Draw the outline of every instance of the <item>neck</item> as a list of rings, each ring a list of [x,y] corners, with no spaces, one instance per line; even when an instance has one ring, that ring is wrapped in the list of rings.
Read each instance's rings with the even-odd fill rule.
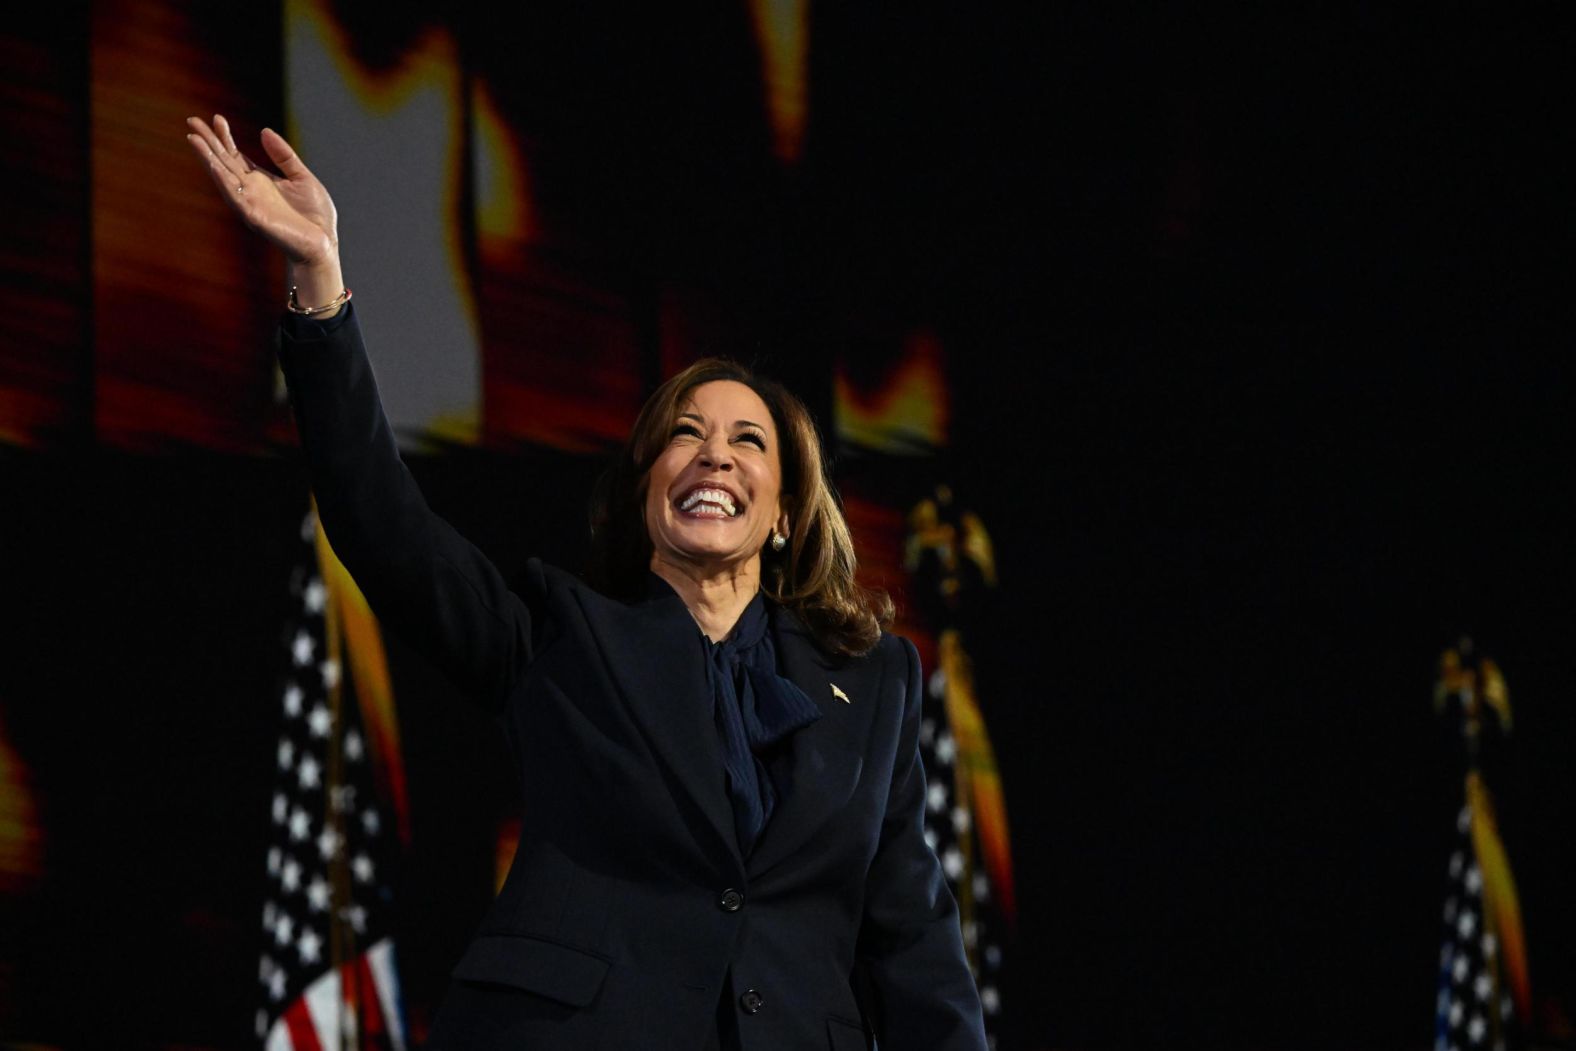
[[[663,560],[654,555],[650,568],[675,590],[704,634],[715,643],[726,638],[760,588],[759,559],[720,569]]]

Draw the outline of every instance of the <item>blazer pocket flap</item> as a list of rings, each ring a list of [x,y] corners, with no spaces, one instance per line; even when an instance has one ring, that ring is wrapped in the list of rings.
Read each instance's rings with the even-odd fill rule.
[[[831,1051],[868,1051],[871,1045],[870,1039],[862,1025],[833,1017],[828,1017],[827,1026]]]
[[[481,936],[474,939],[452,973],[454,977],[468,981],[513,986],[571,1006],[584,1007],[592,1002],[610,967],[609,961],[599,956],[544,940],[520,936]]]

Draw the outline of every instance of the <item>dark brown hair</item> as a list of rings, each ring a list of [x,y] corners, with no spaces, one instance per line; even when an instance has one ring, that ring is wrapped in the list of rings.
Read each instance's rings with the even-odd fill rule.
[[[826,472],[820,438],[810,414],[801,401],[780,384],[728,359],[708,358],[696,362],[661,385],[645,403],[619,456],[600,478],[590,503],[592,536],[589,571],[592,585],[610,595],[628,600],[643,595],[653,549],[643,516],[649,470],[669,442],[675,420],[695,387],[724,379],[748,385],[769,408],[778,433],[784,497],[791,521],[789,544],[780,554],[768,547],[762,551],[762,588],[769,597],[793,611],[806,623],[823,649],[834,654],[859,655],[873,648],[894,614],[891,600],[884,591],[865,588],[856,581],[857,563],[850,532]]]

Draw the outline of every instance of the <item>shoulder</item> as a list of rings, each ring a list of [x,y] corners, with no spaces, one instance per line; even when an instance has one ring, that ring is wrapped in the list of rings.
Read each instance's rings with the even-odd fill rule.
[[[918,652],[913,642],[906,637],[883,631],[875,647],[861,657],[855,659],[880,668],[884,676],[903,682],[906,690],[910,690],[920,681],[921,671]]]
[[[514,589],[524,595],[528,602],[548,610],[576,609],[597,619],[641,614],[642,610],[667,607],[666,603],[632,602],[605,594],[580,575],[532,556],[512,582]]]
[[[883,632],[882,643],[890,643],[893,661],[900,663],[905,683],[905,691],[908,696],[917,698],[923,691],[923,671],[917,648],[913,642],[906,637]]]
[[[872,655],[879,655],[881,660],[903,664],[911,662],[917,664],[918,660],[917,650],[913,642],[906,637],[883,630],[876,646],[871,652]]]
[[[881,654],[883,659],[918,666],[919,660],[917,648],[913,642],[905,636],[899,635],[883,630],[877,645],[871,652]]]
[[[610,603],[615,601],[604,596],[578,575],[533,556],[527,560],[523,568],[514,579],[512,586],[529,600],[550,606],[569,601],[577,603]]]

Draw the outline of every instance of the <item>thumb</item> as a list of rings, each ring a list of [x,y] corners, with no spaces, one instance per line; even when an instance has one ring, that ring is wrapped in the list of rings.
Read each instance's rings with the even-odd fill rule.
[[[261,142],[266,152],[281,173],[289,180],[309,176],[311,173],[284,138],[266,126],[261,133]]]

